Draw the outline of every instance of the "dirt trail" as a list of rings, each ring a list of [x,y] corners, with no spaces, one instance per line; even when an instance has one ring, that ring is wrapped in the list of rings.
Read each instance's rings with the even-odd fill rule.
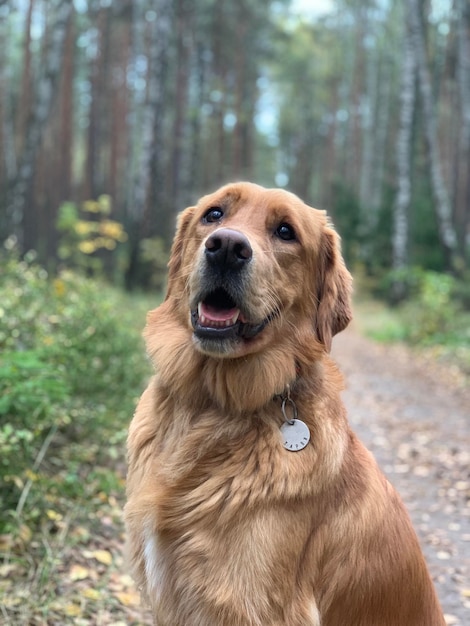
[[[466,626],[470,625],[470,390],[453,383],[448,371],[418,356],[406,347],[379,345],[362,337],[352,328],[337,336],[334,341],[333,354],[345,376],[347,388],[343,395],[352,427],[368,448],[372,451],[386,475],[399,491],[409,510],[418,533],[449,625]]]

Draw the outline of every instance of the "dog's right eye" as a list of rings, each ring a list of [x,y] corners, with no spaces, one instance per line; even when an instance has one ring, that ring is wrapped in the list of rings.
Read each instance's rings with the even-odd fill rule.
[[[202,219],[203,223],[212,223],[220,221],[224,214],[222,209],[218,207],[213,207],[208,210],[207,210]]]
[[[275,231],[277,236],[284,241],[296,241],[296,236],[295,232],[293,228],[290,224],[282,222]]]

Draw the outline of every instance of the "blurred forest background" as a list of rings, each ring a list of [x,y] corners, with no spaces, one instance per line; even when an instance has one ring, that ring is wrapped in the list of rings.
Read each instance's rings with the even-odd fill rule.
[[[51,271],[65,263],[103,269],[109,278],[130,288],[161,281],[177,212],[223,182],[244,178],[269,186],[286,186],[315,207],[328,209],[342,235],[349,263],[360,263],[372,276],[413,267],[463,274],[468,267],[470,243],[470,7],[467,0],[341,0],[322,2],[195,0],[13,0],[0,2],[0,240],[14,235],[22,253],[35,249],[39,261]],[[403,285],[397,285],[395,296],[404,296]]]
[[[165,284],[166,266],[177,213],[222,183],[239,179],[288,188],[313,206],[328,211],[342,237],[345,255],[359,289],[396,306],[356,305],[370,333],[382,340],[403,340],[431,349],[431,358],[450,358],[467,377],[470,370],[470,3],[465,0],[0,0],[0,624],[139,624],[138,595],[122,564],[122,509],[126,428],[149,369],[140,337],[147,310],[156,306]]]

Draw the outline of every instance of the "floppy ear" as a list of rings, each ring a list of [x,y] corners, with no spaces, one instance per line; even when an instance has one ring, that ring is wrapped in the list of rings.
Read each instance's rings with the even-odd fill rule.
[[[172,245],[168,267],[167,294],[166,292],[165,301],[170,296],[172,289],[181,269],[186,241],[186,233],[196,207],[189,207],[178,215],[176,233]]]
[[[352,316],[350,297],[352,290],[352,278],[344,263],[341,253],[339,236],[330,227],[326,227],[322,236],[319,260],[319,283],[317,289],[318,302],[314,327],[318,337],[329,353],[331,348],[332,336],[345,329],[351,320]]]

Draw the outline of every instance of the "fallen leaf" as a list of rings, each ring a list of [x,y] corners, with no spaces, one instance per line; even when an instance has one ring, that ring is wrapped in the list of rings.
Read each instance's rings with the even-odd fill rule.
[[[6,563],[8,564],[1,565],[0,568],[0,577],[2,578],[6,578],[13,572],[18,569],[16,565],[9,563],[11,564]]]
[[[136,592],[117,592],[113,594],[119,601],[123,605],[127,607],[130,606],[140,606],[140,595]]]
[[[4,535],[0,535],[0,550],[2,551],[6,551],[10,549],[13,545],[14,543],[14,539],[12,535],[2,534]]]
[[[23,524],[20,527],[19,536],[21,540],[25,543],[29,543],[32,537],[32,531],[27,525]]]
[[[76,581],[83,580],[89,577],[90,573],[89,569],[84,567],[80,565],[74,565],[70,568],[69,575],[69,576],[72,581]]]
[[[47,517],[52,521],[59,521],[63,519],[63,515],[51,509],[50,509],[46,511],[46,513]]]
[[[82,611],[80,606],[76,604],[67,604],[65,608],[65,614],[68,616],[72,617],[76,617],[80,616]]]
[[[8,596],[3,598],[2,599],[2,605],[7,608],[13,607],[18,605],[20,604],[22,600],[21,599],[17,597]]]
[[[92,588],[86,588],[82,593],[83,596],[88,599],[93,600],[99,600],[102,594],[99,590]]]
[[[111,565],[113,561],[113,559],[112,555],[109,551],[103,550],[96,550],[91,553],[92,558],[93,558],[99,562],[106,565]]]

